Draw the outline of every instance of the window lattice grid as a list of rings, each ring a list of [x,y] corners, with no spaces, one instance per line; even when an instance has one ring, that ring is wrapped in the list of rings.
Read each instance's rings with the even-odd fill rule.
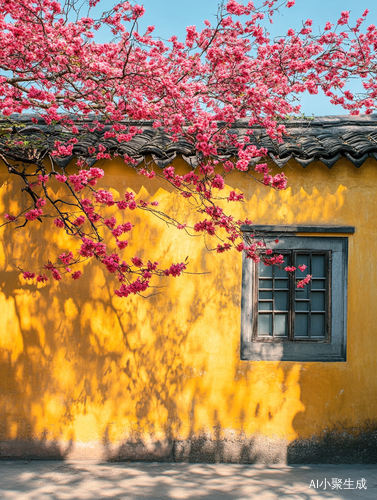
[[[319,253],[310,252],[306,253],[302,252],[293,252],[294,256],[295,267],[305,264],[307,267],[303,272],[298,269],[295,273],[296,280],[302,279],[308,274],[312,275],[310,283],[303,289],[295,288],[293,322],[293,334],[294,338],[319,339],[324,339],[328,335],[329,287],[329,252]]]
[[[329,288],[330,284],[329,273],[331,257],[331,252],[297,251],[291,251],[286,253],[282,252],[284,256],[284,267],[294,265],[298,270],[294,273],[289,273],[277,266],[265,266],[261,262],[258,267],[257,277],[257,294],[256,307],[257,321],[254,328],[254,336],[255,340],[270,341],[299,340],[322,341],[329,341],[329,313],[330,309],[329,296]],[[312,278],[309,284],[303,289],[297,288],[296,284],[308,274],[312,274]],[[298,265],[306,265],[305,271],[299,270]]]

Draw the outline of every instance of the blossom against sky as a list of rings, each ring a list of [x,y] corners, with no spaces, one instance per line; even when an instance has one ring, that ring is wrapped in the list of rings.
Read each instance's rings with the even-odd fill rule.
[[[342,11],[351,11],[350,19],[351,25],[367,8],[369,12],[366,25],[377,24],[377,3],[372,0],[319,0],[312,1],[305,0],[296,0],[296,5],[289,9],[282,7],[279,12],[274,15],[274,25],[265,24],[273,36],[280,36],[285,34],[289,28],[297,28],[309,18],[313,20],[313,30],[314,34],[324,27],[327,20],[335,24],[339,18]],[[219,0],[192,0],[185,2],[174,0],[139,0],[138,3],[143,4],[146,10],[140,26],[145,28],[149,25],[156,25],[154,35],[166,40],[174,34],[182,41],[186,35],[186,26],[196,25],[199,30],[204,27],[204,19],[214,20],[219,4]],[[348,114],[348,111],[331,104],[328,99],[321,93],[317,95],[306,94],[301,96],[302,112],[309,116],[313,114],[319,116],[323,115]],[[360,88],[356,82],[350,85],[350,90],[354,92]],[[100,2],[101,9],[105,8],[105,3]],[[259,1],[255,1],[256,6]]]

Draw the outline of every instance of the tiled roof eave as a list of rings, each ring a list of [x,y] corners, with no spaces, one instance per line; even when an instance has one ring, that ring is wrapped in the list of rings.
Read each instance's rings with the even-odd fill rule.
[[[293,158],[305,168],[315,161],[320,161],[330,168],[343,156],[358,168],[370,157],[377,159],[377,115],[355,117],[349,116],[318,117],[311,120],[290,120],[284,123],[287,129],[287,133],[282,144],[272,140],[261,128],[253,127],[254,132],[249,141],[259,147],[265,147],[272,162],[281,168]],[[88,158],[90,165],[95,164],[96,160],[88,149],[102,143],[109,153],[133,158],[140,164],[146,157],[151,158],[160,168],[164,168],[179,155],[194,169],[199,164],[194,146],[184,139],[174,141],[163,131],[153,128],[151,122],[137,122],[137,126],[144,131],[127,143],[119,143],[113,139],[104,139],[104,131],[85,134],[73,148],[73,156]],[[38,154],[43,155],[52,152],[56,140],[67,141],[69,135],[57,127],[50,129],[41,121],[36,124],[31,123],[31,115],[14,116],[12,120],[24,127],[18,129],[24,136],[39,140]],[[0,151],[4,156],[17,161],[30,161],[24,151],[16,147],[11,150],[4,148],[4,139],[0,135]],[[246,121],[240,121],[231,131],[242,136],[249,127]],[[219,159],[224,160],[235,155],[237,149],[231,148],[220,152]],[[60,166],[65,166],[72,158],[68,157],[53,160]],[[0,118],[0,125],[7,123]],[[90,124],[90,117],[84,120]]]

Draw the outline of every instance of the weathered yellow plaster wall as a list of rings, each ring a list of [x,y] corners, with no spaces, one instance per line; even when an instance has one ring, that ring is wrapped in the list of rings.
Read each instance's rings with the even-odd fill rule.
[[[227,189],[240,189],[247,197],[246,205],[233,204],[236,217],[247,217],[259,224],[328,224],[356,226],[356,233],[349,237],[348,314],[348,350],[346,363],[249,362],[240,360],[241,255],[237,253],[216,254],[204,251],[204,240],[167,227],[151,215],[136,211],[127,219],[138,225],[133,229],[129,255],[137,253],[167,265],[189,256],[191,272],[208,273],[160,280],[157,294],[147,299],[136,297],[121,300],[112,293],[115,284],[95,262],[86,263],[81,281],[26,285],[13,262],[29,270],[34,261],[41,262],[68,249],[69,239],[46,224],[32,223],[24,230],[12,233],[8,225],[0,231],[0,456],[33,455],[61,457],[114,458],[193,458],[179,444],[197,440],[212,443],[245,443],[257,454],[272,445],[272,461],[281,461],[292,443],[306,442],[314,436],[320,441],[328,434],[345,430],[353,437],[375,430],[377,407],[376,264],[377,164],[370,159],[359,169],[342,159],[330,170],[319,162],[304,169],[294,162],[283,169],[290,179],[288,190],[276,192],[256,183],[244,173],[229,174]],[[146,181],[118,160],[104,164],[106,175],[102,187],[112,187],[116,195],[122,196],[126,188],[133,189],[139,198],[158,200],[162,209],[181,214],[187,204],[158,181]],[[17,181],[12,185],[3,165],[1,173],[0,212],[17,212],[19,201]],[[244,460],[245,448],[222,446],[214,451],[215,460]],[[62,186],[55,183],[51,188],[57,190]]]

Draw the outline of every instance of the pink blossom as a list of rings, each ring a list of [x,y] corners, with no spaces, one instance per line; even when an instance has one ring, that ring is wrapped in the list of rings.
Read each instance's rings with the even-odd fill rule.
[[[274,176],[271,181],[271,186],[275,188],[275,189],[282,190],[286,189],[288,180],[284,173],[282,173]]]
[[[128,245],[128,241],[126,240],[117,240],[116,243],[117,247],[121,250],[127,247]]]
[[[297,281],[296,288],[302,288],[310,282],[312,276],[311,275],[307,275],[304,279],[298,282]]]
[[[131,231],[132,227],[133,227],[131,223],[129,222],[127,222],[119,226],[120,228],[121,226],[122,232],[127,232]]]
[[[142,267],[143,265],[143,263],[141,259],[135,256],[135,257],[131,259],[132,263],[136,266],[138,267]]]
[[[27,280],[30,280],[34,278],[35,277],[35,273],[30,272],[26,271],[27,272],[23,272],[23,278]]]
[[[117,203],[117,208],[121,210],[123,210],[127,208],[128,208],[129,204],[125,201],[123,200],[118,202]]]
[[[345,25],[347,24],[349,20],[350,12],[348,11],[343,11],[342,10],[340,19],[338,20],[338,24],[341,25]]]
[[[73,256],[72,252],[67,253],[69,254],[63,253],[60,256],[59,254],[59,258],[62,262],[62,263],[67,265],[69,264],[72,259],[73,261]]]
[[[156,175],[156,173],[152,170],[153,171],[149,171],[146,169],[141,169],[137,171],[141,175],[147,176],[146,177],[151,179],[155,177]]]
[[[48,281],[48,277],[44,274],[39,274],[36,279],[37,279],[37,282],[39,282],[43,283],[47,281]]]
[[[227,4],[226,5],[227,12],[230,14],[239,15],[237,16],[244,14],[245,10],[245,7],[234,0],[228,0]]]
[[[281,266],[284,264],[284,259],[283,255],[279,254],[271,257],[265,258],[264,263],[268,265],[276,265],[280,267]]]
[[[223,177],[217,174],[216,174],[214,178],[212,180],[212,187],[222,190],[224,187],[225,183]]]
[[[216,249],[217,253],[222,253],[226,251],[231,249],[231,245],[227,243],[226,243],[222,245],[218,244]]]
[[[105,175],[103,169],[87,166],[92,159],[111,159],[120,155],[129,166],[149,180],[156,175],[147,157],[142,168],[134,156],[133,143],[146,146],[148,152],[150,132],[167,134],[169,141],[158,135],[161,147],[167,158],[173,150],[169,145],[179,142],[177,150],[190,154],[192,171],[185,170],[178,162],[156,172],[197,211],[192,224],[195,232],[218,237],[216,252],[221,253],[231,248],[245,252],[246,258],[282,267],[283,256],[275,255],[248,232],[249,243],[244,242],[240,226],[248,221],[237,220],[218,206],[219,191],[225,188],[225,175],[237,169],[233,185],[238,187],[240,175],[251,179],[255,170],[265,185],[280,190],[287,188],[287,178],[282,172],[272,176],[266,163],[253,166],[261,158],[267,158],[268,150],[260,145],[272,141],[277,152],[283,139],[289,146],[290,124],[284,118],[298,115],[301,94],[323,92],[332,104],[340,106],[351,115],[370,114],[375,110],[377,97],[376,68],[377,31],[375,25],[363,26],[368,10],[351,27],[348,10],[342,12],[337,29],[328,21],[320,34],[312,34],[312,21],[308,19],[301,30],[289,29],[286,36],[272,38],[266,31],[262,19],[271,17],[279,6],[276,0],[262,0],[259,5],[239,0],[229,0],[219,7],[219,24],[213,26],[206,20],[202,29],[189,25],[184,41],[173,35],[167,43],[151,36],[154,27],[149,26],[143,35],[130,27],[144,12],[143,7],[122,2],[96,21],[91,17],[80,17],[64,22],[62,7],[54,0],[39,2],[6,0],[0,5],[0,65],[3,70],[0,76],[0,113],[7,117],[14,113],[34,112],[32,122],[52,129],[42,140],[54,141],[52,155],[67,158],[75,153],[77,169],[73,175],[56,174],[53,164],[48,174],[49,162],[36,164],[37,174],[33,168],[28,169],[28,189],[36,204],[24,215],[28,222],[43,216],[45,185],[51,176],[68,185],[59,192],[63,214],[54,220],[55,226],[67,229],[67,234],[80,239],[79,257],[96,257],[122,284],[116,295],[124,297],[147,289],[154,274],[161,275],[165,271],[137,266],[135,257],[131,267],[120,262],[116,254],[108,255],[106,245],[100,240],[109,227],[118,249],[126,248],[127,242],[119,239],[132,228],[131,223],[119,224],[105,209],[114,205],[120,210],[155,207],[159,203],[136,199],[130,189],[122,200],[115,200],[111,191],[93,189]],[[179,207],[172,207],[174,216],[169,220],[180,229],[187,227],[180,206],[185,201],[180,198]],[[110,30],[115,40],[92,43],[95,32],[103,26]],[[25,136],[12,138],[12,147],[32,153]],[[347,85],[356,78],[362,79],[362,91],[354,93]],[[229,203],[245,199],[235,189],[226,196]],[[69,192],[80,193],[87,189],[89,199],[79,200]],[[167,275],[179,275],[180,267],[167,269]],[[61,279],[59,273],[50,262],[47,269]],[[154,214],[163,219],[172,215],[154,210]],[[73,259],[62,253],[64,266]],[[54,142],[55,131],[65,139]],[[80,228],[88,218],[87,234]],[[5,219],[10,222],[17,218],[6,213]],[[284,3],[288,9],[295,5],[293,0]],[[98,0],[89,0],[89,6],[95,6]],[[216,174],[222,164],[224,175]],[[70,203],[65,213],[64,200]],[[135,281],[131,281],[132,274],[139,275]],[[43,23],[34,22],[37,16]],[[93,137],[95,146],[89,144]]]
[[[94,242],[93,241],[89,239],[84,237],[83,239],[82,237],[82,244],[80,248],[79,253],[82,257],[93,257],[94,255],[95,250],[96,246]]]
[[[56,218],[55,220],[54,218],[54,223],[56,226],[56,227],[60,228],[64,228],[65,224],[64,224],[63,220],[62,220],[58,218]]]
[[[90,168],[88,172],[88,176],[91,178],[99,179],[103,178],[105,174],[103,169],[93,167],[91,168]]]
[[[228,160],[229,161],[224,162],[224,170],[228,172],[234,169],[234,165],[233,162],[232,162]]]
[[[54,280],[59,281],[63,278],[62,277],[58,270],[54,268],[53,270],[52,268],[52,276]]]
[[[231,191],[228,198],[227,197],[228,202],[231,201],[240,201],[244,199],[244,195],[241,193],[242,194],[238,194],[234,191]]]
[[[61,182],[62,183],[63,183],[67,181],[67,177],[65,175],[57,174],[55,177],[57,181]]]
[[[25,218],[29,221],[33,221],[35,220],[43,214],[43,211],[40,209],[35,209],[31,210],[25,214]]]
[[[41,208],[46,205],[46,200],[39,198],[36,203],[37,208]]]
[[[112,254],[110,255],[105,257],[102,262],[106,267],[108,271],[108,272],[113,273],[117,272],[119,268],[119,256],[116,254]]]
[[[247,171],[249,167],[249,162],[246,160],[238,160],[236,164],[236,168],[241,171]]]
[[[149,261],[148,262],[147,267],[149,271],[155,271],[157,269],[158,263],[158,262],[151,263],[153,262]]]
[[[164,271],[164,274],[167,276],[171,276],[176,277],[181,275],[186,268],[186,266],[184,263],[181,263],[177,264],[172,264],[169,268]]]
[[[215,227],[212,221],[204,220],[204,221],[196,223],[194,226],[194,230],[197,232],[203,231],[208,233],[210,235],[214,235],[215,233]]]
[[[135,194],[131,192],[127,191],[126,190],[124,197],[127,202],[129,202],[134,201],[135,197]]]
[[[104,224],[108,227],[112,229],[114,228],[117,222],[115,217],[111,217],[110,219],[104,219]]]
[[[169,180],[173,180],[175,176],[175,171],[174,167],[171,166],[164,169],[163,173],[166,179]]]
[[[262,173],[267,174],[269,171],[268,167],[266,163],[262,164],[259,164],[254,167],[254,170],[259,173]]]
[[[288,272],[292,272],[296,270],[296,267],[292,266],[287,266],[283,269]]]
[[[78,226],[82,226],[85,222],[85,216],[80,216],[76,218],[72,223],[73,225]]]
[[[114,293],[119,297],[128,297],[131,293],[136,294],[137,294],[144,291],[148,288],[149,284],[149,280],[143,280],[143,281],[139,278],[136,279],[136,280],[128,285],[126,285],[122,284],[120,289],[115,291]]]

